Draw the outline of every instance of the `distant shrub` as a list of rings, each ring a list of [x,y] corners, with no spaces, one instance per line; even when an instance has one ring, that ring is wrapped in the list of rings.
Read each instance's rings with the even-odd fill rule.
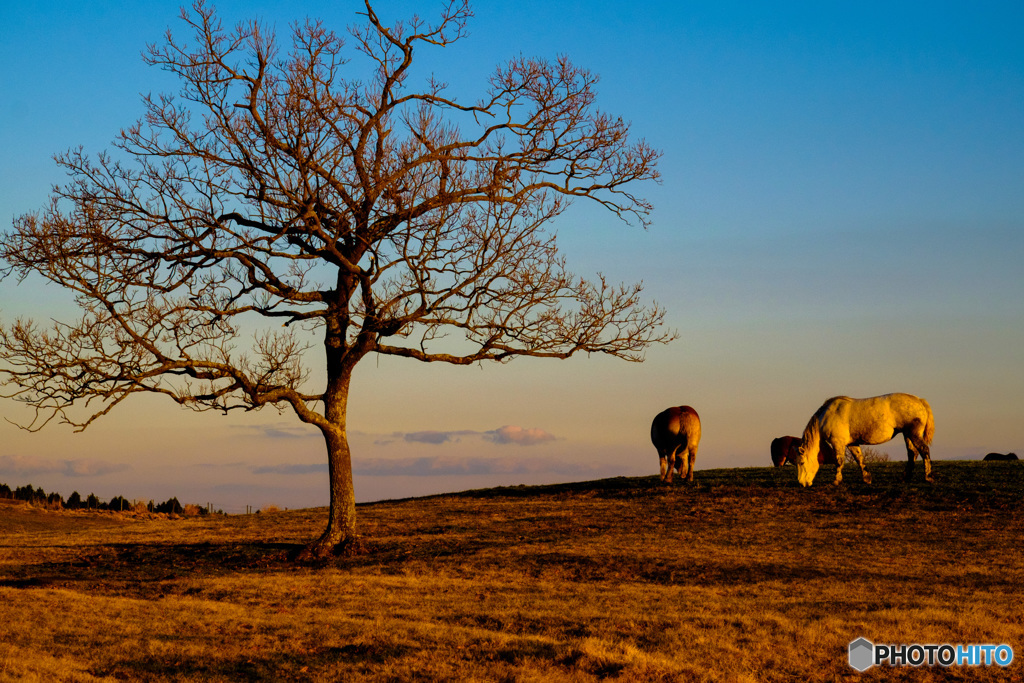
[[[12,494],[14,499],[32,503],[40,502],[45,503],[47,497],[45,492],[42,488],[36,489],[30,484],[17,487]]]
[[[158,513],[176,514],[180,514],[184,511],[176,496],[165,502],[155,506],[154,511]]]
[[[889,462],[890,458],[889,454],[869,446],[862,446],[861,449],[864,463],[876,463]]]
[[[116,496],[108,502],[102,502],[93,492],[84,499],[76,489],[66,500],[57,492],[47,494],[41,487],[37,488],[29,484],[12,489],[6,483],[0,483],[0,499],[10,499],[21,500],[33,506],[41,506],[53,510],[74,510],[78,509],[120,511],[129,511],[137,513],[156,512],[196,516],[208,514],[212,510],[193,504],[182,506],[176,497],[157,505],[151,499],[148,503],[131,501],[122,496]],[[278,509],[272,506],[268,511]],[[222,509],[218,514],[224,514]]]

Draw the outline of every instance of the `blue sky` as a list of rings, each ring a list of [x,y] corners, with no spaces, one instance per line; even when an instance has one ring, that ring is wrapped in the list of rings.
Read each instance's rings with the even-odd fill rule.
[[[800,432],[810,414],[829,396],[911,392],[929,399],[937,418],[934,458],[957,458],[1024,449],[1024,78],[1024,5],[1009,2],[857,3],[787,2],[476,2],[469,38],[445,50],[422,52],[423,76],[435,71],[468,99],[478,94],[495,65],[519,53],[553,58],[564,53],[600,75],[600,107],[632,122],[634,134],[662,150],[662,183],[642,189],[656,206],[650,230],[626,226],[592,206],[578,205],[556,225],[565,255],[580,274],[605,273],[614,281],[645,281],[647,296],[665,306],[681,339],[651,351],[641,366],[599,357],[547,362],[524,359],[501,367],[449,368],[394,359],[368,360],[355,376],[350,413],[359,500],[496,485],[654,473],[658,463],[647,433],[652,415],[668,405],[693,404],[705,423],[698,468],[766,465],[771,438]],[[195,415],[154,398],[141,400],[78,435],[58,426],[30,435],[0,423],[0,481],[109,496],[194,499],[228,509],[270,503],[293,506],[327,503],[325,459],[318,436],[286,414]],[[142,64],[139,53],[169,26],[179,32],[176,2],[6,3],[0,11],[0,220],[43,207],[51,184],[62,181],[51,154],[80,144],[97,153],[140,115],[139,93],[174,91],[168,75]],[[285,34],[292,19],[317,15],[339,30],[356,21],[356,2],[229,2],[216,3],[228,22],[257,15]],[[0,320],[26,314],[59,317],[67,305],[58,292],[0,282]],[[376,9],[390,19],[434,14],[440,3],[387,2]],[[19,407],[0,402],[0,417],[19,418]],[[500,429],[536,438],[499,439]]]

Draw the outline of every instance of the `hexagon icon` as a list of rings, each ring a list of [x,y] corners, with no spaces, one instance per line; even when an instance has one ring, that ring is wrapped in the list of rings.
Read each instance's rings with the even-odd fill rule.
[[[849,665],[859,672],[863,672],[870,668],[873,664],[873,644],[865,638],[861,637],[849,644]]]

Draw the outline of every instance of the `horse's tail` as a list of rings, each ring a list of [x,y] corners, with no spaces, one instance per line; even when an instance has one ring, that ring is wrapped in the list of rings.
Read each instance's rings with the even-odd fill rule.
[[[926,410],[927,418],[923,436],[923,440],[926,445],[930,445],[934,435],[934,417],[929,403],[922,398],[921,401]]]

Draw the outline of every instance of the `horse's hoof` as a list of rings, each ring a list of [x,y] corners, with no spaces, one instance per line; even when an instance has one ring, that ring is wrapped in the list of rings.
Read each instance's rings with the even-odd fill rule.
[[[872,482],[872,478],[870,474],[866,472],[863,476],[863,480],[865,484],[870,485]]]

